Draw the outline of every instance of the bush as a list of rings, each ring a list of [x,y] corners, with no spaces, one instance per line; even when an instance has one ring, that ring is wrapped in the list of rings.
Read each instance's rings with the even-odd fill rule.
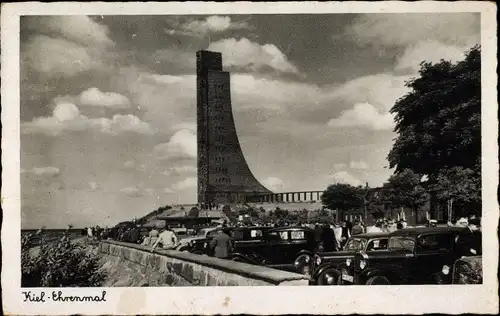
[[[40,240],[38,248],[32,249],[37,245],[33,243],[34,237],[32,234],[23,236],[21,248],[22,280],[22,287],[101,287],[106,275],[99,271],[99,257],[95,254],[91,254],[88,248],[83,245],[79,245],[71,241],[67,233],[60,239],[53,244],[47,243],[44,235]]]

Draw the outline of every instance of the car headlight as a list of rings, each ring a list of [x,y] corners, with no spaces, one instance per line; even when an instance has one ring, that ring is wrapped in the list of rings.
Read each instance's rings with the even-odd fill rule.
[[[442,273],[445,275],[448,275],[450,272],[450,267],[446,265],[443,265],[442,269]]]
[[[359,266],[362,270],[363,269],[366,267],[367,263],[365,260],[361,260]]]
[[[320,265],[322,261],[321,258],[322,257],[317,256],[315,259],[315,263],[318,267]]]
[[[347,258],[346,261],[346,265],[349,266],[351,265],[351,258]]]

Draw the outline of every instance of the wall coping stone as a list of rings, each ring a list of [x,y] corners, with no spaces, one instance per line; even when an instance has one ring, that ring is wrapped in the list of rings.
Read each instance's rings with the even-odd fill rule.
[[[275,269],[265,266],[255,265],[207,256],[194,254],[187,252],[183,252],[175,250],[166,250],[158,249],[153,252],[155,254],[182,260],[223,271],[236,274],[250,278],[265,281],[273,284],[296,283],[292,281],[308,280],[306,276],[301,274]],[[151,247],[135,244],[110,240],[103,241],[101,243],[114,245],[127,248],[132,248],[144,252],[151,253]]]

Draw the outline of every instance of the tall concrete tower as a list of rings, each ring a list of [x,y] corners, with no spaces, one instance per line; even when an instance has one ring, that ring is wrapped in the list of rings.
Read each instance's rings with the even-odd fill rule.
[[[222,55],[216,52],[204,51],[197,51],[197,146],[198,152],[198,203],[241,203],[247,201],[251,196],[273,193],[259,183],[250,170],[242,152],[236,131],[232,112],[230,88],[230,74],[222,70]]]

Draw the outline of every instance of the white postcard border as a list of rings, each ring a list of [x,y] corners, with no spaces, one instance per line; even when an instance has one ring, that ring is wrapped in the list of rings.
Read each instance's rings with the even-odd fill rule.
[[[2,4],[2,152],[2,203],[4,219],[2,226],[2,270],[3,306],[5,314],[43,315],[86,314],[227,314],[235,313],[262,314],[363,314],[382,313],[389,314],[402,313],[417,314],[435,312],[455,314],[466,313],[495,313],[498,309],[498,282],[496,274],[498,263],[498,242],[496,234],[499,209],[497,198],[498,172],[498,143],[496,53],[496,7],[494,3],[484,2],[401,2],[283,3],[199,3],[33,3]],[[20,141],[19,84],[20,80],[19,61],[19,15],[87,14],[91,15],[148,14],[190,14],[313,13],[347,13],[396,12],[481,12],[482,76],[482,111],[483,237],[484,284],[480,285],[336,287],[180,287],[158,288],[82,288],[62,289],[65,295],[99,295],[106,290],[106,303],[22,303],[22,292],[30,289],[20,289]],[[47,295],[60,289],[46,289]]]

